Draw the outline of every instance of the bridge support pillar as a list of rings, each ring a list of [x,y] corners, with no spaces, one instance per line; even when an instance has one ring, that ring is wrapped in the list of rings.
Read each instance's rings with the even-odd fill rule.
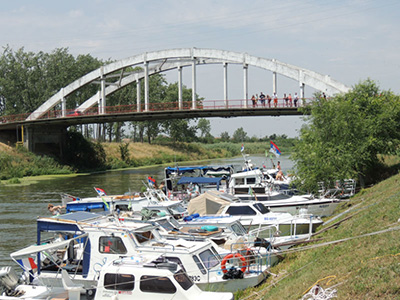
[[[248,94],[248,66],[249,65],[245,64],[243,66],[243,74],[244,92],[244,108],[247,108]]]
[[[277,93],[277,73],[275,72],[273,72],[273,93]]]
[[[182,110],[183,106],[183,100],[182,83],[182,66],[178,66],[178,94],[179,110]]]
[[[65,117],[66,115],[66,100],[64,94],[64,88],[61,88],[61,113],[62,117]]]
[[[224,100],[225,108],[228,108],[228,82],[227,84],[228,78],[228,63],[224,62],[226,63],[223,63],[224,75]]]
[[[144,109],[146,112],[149,111],[149,69],[148,71],[149,64],[146,60],[144,63],[144,94],[145,100],[144,98],[145,104],[145,109]]]
[[[47,126],[49,125],[40,126],[34,125],[36,126],[25,126],[24,145],[28,150],[37,154],[43,154],[50,155],[58,157],[63,157],[63,149],[65,148],[66,134],[67,131],[65,126]]]
[[[141,110],[141,87],[140,80],[138,76],[136,76],[136,90],[137,106],[137,112],[140,112]]]
[[[192,62],[192,109],[196,109],[196,60],[195,58]]]
[[[105,92],[106,87],[105,82],[105,78],[103,74],[104,70],[103,71],[103,67],[101,67],[101,74],[100,78],[101,84],[101,114],[105,114],[106,112],[106,90]]]
[[[300,99],[303,99],[304,97],[305,88],[305,84],[304,83],[300,83]]]

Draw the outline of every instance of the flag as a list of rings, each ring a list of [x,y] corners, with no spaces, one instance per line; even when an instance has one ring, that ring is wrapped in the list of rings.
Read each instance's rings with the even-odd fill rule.
[[[270,152],[274,153],[275,155],[275,156],[279,157],[281,155],[281,151],[279,149],[276,144],[271,141],[270,142]]]
[[[27,257],[29,258],[24,258],[16,260],[17,262],[24,271],[30,270],[34,270],[37,269],[37,266],[33,258],[31,257]]]
[[[94,187],[95,191],[97,192],[99,196],[106,196],[107,195],[105,191],[104,190],[100,188]]]
[[[241,152],[245,151],[244,150],[244,144],[242,144],[241,148]]]
[[[249,187],[249,192],[247,193],[251,196],[255,196],[254,195],[252,187]]]
[[[150,186],[151,184],[151,186],[155,184],[156,182],[156,180],[150,176],[148,178],[148,182]]]

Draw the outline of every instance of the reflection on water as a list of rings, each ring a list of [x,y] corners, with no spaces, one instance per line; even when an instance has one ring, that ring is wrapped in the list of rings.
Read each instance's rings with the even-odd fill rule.
[[[150,167],[146,168],[108,172],[70,178],[55,179],[46,181],[40,181],[35,184],[27,186],[11,186],[13,187],[0,186],[0,267],[13,264],[9,258],[9,254],[24,247],[36,243],[36,218],[39,216],[51,216],[47,211],[47,204],[52,203],[57,204],[61,203],[60,193],[66,193],[80,197],[93,197],[97,195],[93,187],[100,187],[105,190],[108,194],[120,194],[129,191],[141,191],[147,179],[147,176],[151,176],[159,182],[164,178],[163,173],[164,167]],[[220,165],[233,164],[236,170],[240,169],[243,164],[243,157],[237,157],[237,158],[207,161],[203,161],[192,165]],[[259,166],[263,164],[270,168],[272,163],[263,156],[250,156],[251,162]],[[292,168],[292,162],[286,157],[280,158],[282,168],[284,171]]]

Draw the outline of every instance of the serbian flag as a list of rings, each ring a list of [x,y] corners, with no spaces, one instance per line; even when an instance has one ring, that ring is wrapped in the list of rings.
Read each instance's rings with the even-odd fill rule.
[[[274,153],[275,155],[275,156],[279,157],[281,154],[281,152],[276,144],[271,141],[270,142],[270,152]]]
[[[241,148],[241,152],[245,151],[244,150],[244,144],[242,144]]]
[[[154,185],[156,182],[156,180],[150,176],[148,178],[148,182],[150,185]]]
[[[106,196],[107,195],[105,191],[104,190],[100,188],[94,187],[95,191],[97,192],[99,196]]]

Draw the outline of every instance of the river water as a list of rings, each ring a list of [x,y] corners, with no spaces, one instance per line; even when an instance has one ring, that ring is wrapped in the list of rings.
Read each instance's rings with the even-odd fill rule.
[[[36,243],[36,218],[39,216],[50,216],[47,207],[47,203],[61,204],[61,200],[60,193],[66,193],[80,197],[96,197],[96,193],[93,187],[99,187],[105,190],[109,195],[126,193],[128,191],[140,191],[144,185],[143,182],[147,181],[147,176],[151,176],[160,183],[164,177],[164,166],[153,167],[114,171],[74,177],[38,181],[37,183],[25,186],[6,186],[0,185],[0,267],[10,265],[14,265],[9,256],[10,253]],[[191,164],[179,164],[179,166],[188,165],[226,165],[234,164],[235,170],[239,170],[243,164],[243,157],[222,159],[198,162]],[[260,155],[253,155],[248,158],[257,166],[264,164],[268,167],[271,167],[271,161]],[[293,163],[288,157],[282,156],[280,158],[282,169],[284,172],[293,168]]]

